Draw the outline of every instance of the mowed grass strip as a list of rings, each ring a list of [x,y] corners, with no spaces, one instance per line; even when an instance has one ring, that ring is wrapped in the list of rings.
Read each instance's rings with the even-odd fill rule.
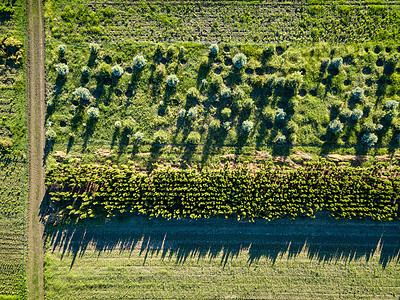
[[[176,253],[171,252],[163,258],[161,254],[154,253],[149,255],[138,250],[132,251],[112,251],[106,252],[88,251],[74,259],[73,255],[67,254],[63,257],[60,251],[47,252],[45,262],[47,299],[229,299],[304,298],[312,297],[323,298],[355,297],[390,298],[400,294],[400,266],[395,262],[389,262],[384,269],[379,263],[379,255],[375,255],[368,261],[364,258],[352,261],[348,260],[322,261],[310,259],[305,251],[291,259],[286,253],[274,261],[265,257],[250,263],[248,252],[243,251],[229,258],[225,265],[223,252],[210,252],[201,258],[195,253],[182,262]]]

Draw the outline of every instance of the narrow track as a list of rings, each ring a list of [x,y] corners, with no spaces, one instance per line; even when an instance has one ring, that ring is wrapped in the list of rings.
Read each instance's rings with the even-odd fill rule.
[[[26,5],[27,31],[27,104],[28,118],[27,122],[28,128],[29,178],[29,195],[27,209],[27,261],[26,265],[27,285],[27,299],[44,299],[44,275],[43,271],[44,253],[44,244],[43,239],[44,225],[40,219],[39,212],[41,203],[45,194],[44,178],[45,172],[44,161],[45,135],[44,131],[45,109],[44,103],[45,93],[44,29],[42,3],[41,0],[27,0]]]

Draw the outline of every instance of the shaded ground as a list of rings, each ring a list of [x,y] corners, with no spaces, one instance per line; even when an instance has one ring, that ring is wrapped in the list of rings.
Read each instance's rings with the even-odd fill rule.
[[[80,226],[54,228],[48,232],[48,251],[46,257],[46,288],[50,299],[73,299],[82,288],[89,300],[104,297],[116,297],[158,299],[176,298],[189,299],[227,298],[233,290],[232,298],[284,298],[291,295],[297,298],[307,298],[308,293],[314,293],[316,297],[329,298],[362,296],[386,297],[400,294],[400,267],[398,263],[400,246],[400,222],[384,222],[337,220],[321,216],[316,219],[241,222],[231,219],[183,220],[162,220],[137,217],[122,221],[111,221],[105,224],[90,223]],[[175,289],[182,289],[178,294]]]
[[[29,195],[27,211],[27,243],[28,245],[26,269],[27,273],[27,299],[44,299],[44,286],[43,263],[44,252],[43,245],[43,237],[44,225],[41,223],[39,213],[40,205],[45,193],[44,178],[45,170],[43,158],[45,145],[44,122],[45,111],[44,102],[45,95],[44,54],[44,33],[43,22],[42,1],[38,0],[27,0],[26,6],[27,28],[27,88],[28,130],[29,168]]]

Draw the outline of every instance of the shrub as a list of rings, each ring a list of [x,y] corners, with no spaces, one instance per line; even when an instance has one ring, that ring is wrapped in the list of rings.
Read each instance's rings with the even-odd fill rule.
[[[67,65],[63,63],[60,63],[55,66],[55,68],[56,70],[60,76],[65,76],[69,73],[69,69],[68,65]]]
[[[104,62],[99,65],[98,73],[101,78],[110,77],[112,72],[112,69],[110,65]]]
[[[189,89],[187,93],[187,97],[194,100],[199,100],[201,95],[200,94],[200,93],[196,87],[193,87],[189,88]]]
[[[225,108],[221,111],[221,115],[223,119],[229,119],[231,115],[231,109],[227,108]]]
[[[144,138],[144,133],[143,133],[139,131],[135,133],[134,136],[134,140],[137,142],[139,142],[143,140]]]
[[[92,54],[94,55],[98,53],[100,49],[100,45],[94,43],[90,43],[92,44],[89,44],[89,48],[91,53]]]
[[[286,116],[286,112],[281,108],[278,108],[275,112],[275,119],[279,121],[282,120],[284,120]]]
[[[376,130],[379,131],[383,129],[384,128],[382,124],[377,124],[376,126]]]
[[[253,109],[252,108],[254,107],[254,101],[250,98],[245,98],[243,101],[243,107],[244,109],[249,111]]]
[[[211,44],[209,48],[209,51],[211,55],[216,56],[217,56],[219,52],[219,48],[217,44]]]
[[[57,137],[57,136],[56,132],[52,129],[48,129],[45,134],[46,135],[46,139],[50,141],[54,141]]]
[[[394,100],[387,100],[384,105],[384,108],[387,110],[392,110],[396,109],[399,105],[399,102]]]
[[[303,81],[303,76],[300,71],[296,71],[288,76],[286,79],[286,87],[291,90],[293,91],[297,91]]]
[[[86,101],[89,100],[90,96],[90,92],[87,88],[81,87],[80,87],[76,89],[74,93],[73,91],[73,95],[76,96],[82,100]]]
[[[227,121],[225,122],[224,122],[222,126],[225,131],[229,131],[231,128],[231,122]]]
[[[247,120],[242,123],[242,127],[243,131],[247,133],[251,132],[252,128],[253,130],[254,124],[252,121],[248,120]]]
[[[341,117],[346,120],[350,119],[352,116],[352,111],[350,109],[346,108],[342,110],[340,114]]]
[[[356,108],[352,111],[351,118],[352,120],[356,121],[360,119],[363,115],[363,113],[360,109]]]
[[[115,128],[119,129],[119,127],[120,129],[122,125],[121,121],[116,121],[114,124]]]
[[[167,73],[164,65],[162,64],[160,65],[158,65],[154,73],[154,82],[158,83],[158,84],[162,83]]]
[[[194,131],[190,132],[187,138],[186,142],[189,144],[199,144],[200,142],[201,137],[199,133]]]
[[[189,109],[187,115],[189,119],[194,120],[197,118],[198,114],[197,109],[194,107],[193,107]]]
[[[201,80],[201,84],[204,88],[207,84],[208,82],[205,78]]]
[[[221,76],[220,76],[214,75],[216,76],[213,76],[210,83],[210,87],[217,93],[219,93],[221,89],[222,83],[223,85],[223,80]]]
[[[66,45],[62,44],[63,45],[59,45],[58,48],[59,52],[61,55],[65,54],[67,47]]]
[[[162,130],[157,131],[154,135],[154,142],[160,144],[165,144],[168,140],[168,136],[166,132]]]
[[[336,112],[341,110],[343,106],[343,102],[339,100],[335,100],[335,102],[334,100],[330,106],[331,109],[335,111],[336,111]]]
[[[277,144],[285,144],[287,140],[286,136],[280,133],[275,137],[274,142]]]
[[[371,120],[367,121],[363,124],[362,130],[365,132],[367,132],[371,133],[375,131],[376,131],[377,127],[376,123],[375,125]]]
[[[343,124],[338,120],[334,120],[330,122],[328,126],[329,130],[333,133],[335,133],[333,134],[339,133],[343,131]]]
[[[386,116],[384,116],[387,121],[390,122],[395,118],[396,118],[398,114],[397,111],[393,110],[388,110],[385,115]]]
[[[183,108],[179,110],[178,115],[179,118],[184,118],[186,115],[186,110]]]
[[[326,70],[326,69],[329,65],[331,62],[330,58],[324,58],[321,63],[321,69]]]
[[[378,136],[377,138],[376,134],[368,132],[369,133],[366,133],[362,136],[361,141],[365,146],[370,147],[374,146],[377,142],[378,140]]]
[[[213,119],[210,123],[209,128],[214,131],[216,131],[220,129],[221,125],[220,120],[216,119]]]
[[[343,61],[344,60],[340,57],[335,57],[337,58],[333,58],[331,62],[331,66],[336,69],[337,69],[342,65]]]
[[[275,80],[274,86],[281,88],[284,88],[286,84],[286,78],[284,77],[276,77]]]
[[[94,107],[90,107],[87,111],[87,113],[89,117],[90,118],[95,119],[99,117],[100,116],[100,112],[98,108]]]
[[[286,130],[287,128],[288,133],[297,133],[299,128],[299,127],[295,121],[291,120],[287,123],[287,125]]]
[[[112,75],[119,78],[120,77],[123,75],[124,71],[122,67],[118,65],[114,65],[112,68]]]
[[[221,98],[224,99],[229,99],[231,96],[232,91],[231,90],[229,87],[224,87],[226,88],[222,89],[221,94]]]
[[[275,45],[271,44],[272,45],[268,45],[264,50],[263,53],[264,57],[268,58],[273,55],[275,54]]]
[[[360,87],[358,87],[353,90],[352,91],[352,95],[353,99],[358,100],[362,99],[362,98],[364,95],[364,89]]]
[[[83,76],[87,77],[89,76],[91,72],[91,68],[87,66],[83,66],[81,69],[81,72]]]
[[[142,70],[146,65],[147,64],[147,60],[145,59],[143,55],[136,55],[133,60],[133,63],[134,67],[138,69],[138,70]]]
[[[276,111],[273,109],[269,107],[265,107],[262,112],[263,118],[264,116],[265,121],[273,124],[275,121]]]
[[[168,86],[174,88],[178,85],[179,81],[176,75],[172,74],[167,77],[167,82]]]
[[[241,53],[235,55],[232,61],[235,68],[240,69],[242,69],[247,63],[247,58],[245,54]]]

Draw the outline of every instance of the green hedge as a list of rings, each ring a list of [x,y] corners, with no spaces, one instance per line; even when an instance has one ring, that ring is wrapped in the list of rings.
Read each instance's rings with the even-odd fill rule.
[[[200,173],[195,171],[166,169],[154,171],[148,175],[136,173],[131,167],[115,167],[91,165],[73,166],[60,166],[48,172],[47,181],[51,197],[52,203],[61,216],[71,219],[82,219],[101,216],[113,216],[123,213],[135,212],[152,216],[161,216],[165,218],[193,218],[234,215],[241,219],[265,218],[269,220],[284,217],[314,217],[316,211],[328,211],[330,215],[336,218],[353,218],[381,220],[399,219],[399,204],[397,199],[400,192],[400,168],[381,164],[368,168],[339,167],[325,162],[321,162],[297,169],[287,170],[277,168],[252,171],[246,168],[231,170],[227,168],[216,171],[207,170]]]

